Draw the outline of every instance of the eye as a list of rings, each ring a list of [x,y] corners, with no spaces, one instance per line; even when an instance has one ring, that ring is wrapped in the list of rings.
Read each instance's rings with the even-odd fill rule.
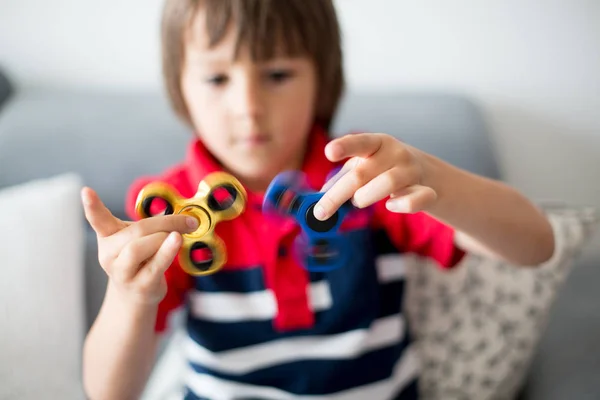
[[[226,75],[221,74],[220,74],[212,76],[205,80],[209,85],[216,86],[221,86],[226,83],[228,79]]]
[[[293,72],[290,70],[272,70],[267,73],[267,75],[269,80],[276,83],[281,83],[293,77]]]

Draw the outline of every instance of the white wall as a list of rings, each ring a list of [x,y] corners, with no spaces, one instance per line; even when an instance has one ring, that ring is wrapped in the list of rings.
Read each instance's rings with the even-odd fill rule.
[[[6,64],[22,86],[79,87],[91,86],[106,89],[119,89],[123,87],[147,88],[158,85],[160,73],[158,40],[161,0],[51,0],[0,0],[0,63]]]
[[[508,180],[534,198],[556,198],[578,203],[600,204],[600,0],[423,0],[418,2],[394,0],[337,0],[346,40],[348,82],[353,87],[386,90],[417,88],[454,90],[468,94],[480,102],[490,124]],[[159,88],[158,24],[161,0],[96,1],[90,0],[0,0],[0,59],[23,86],[94,87],[110,90],[125,88]]]
[[[347,29],[349,79],[354,85],[379,88],[413,87],[444,88],[465,92],[482,102],[491,125],[508,180],[536,198],[562,198],[576,202],[600,204],[600,2],[595,0],[544,1],[526,0],[479,1],[475,0],[427,0],[418,2],[371,0],[368,8],[363,0],[339,0],[341,15]]]

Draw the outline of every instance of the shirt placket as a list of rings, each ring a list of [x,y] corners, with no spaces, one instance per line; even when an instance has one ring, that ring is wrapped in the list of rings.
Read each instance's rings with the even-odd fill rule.
[[[309,289],[310,280],[308,271],[300,266],[293,252],[294,241],[298,232],[297,228],[292,224],[283,228],[273,251],[272,264],[268,266],[266,271],[271,275],[270,279],[278,310],[274,323],[276,330],[285,331],[311,328],[314,324],[314,313],[310,304]]]
[[[314,313],[310,304],[309,291],[310,278],[308,271],[299,265],[293,251],[294,241],[300,231],[296,223],[290,219],[279,219],[266,217],[260,214],[256,220],[260,220],[260,229],[256,230],[260,237],[257,238],[258,243],[264,253],[264,276],[266,285],[272,292],[276,305],[276,314],[274,320],[274,328],[280,332],[302,329],[308,329],[314,326]]]

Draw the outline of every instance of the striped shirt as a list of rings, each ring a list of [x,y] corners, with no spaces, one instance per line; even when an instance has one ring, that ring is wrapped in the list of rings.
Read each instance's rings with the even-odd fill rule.
[[[215,231],[225,242],[228,253],[227,265],[215,275],[191,278],[176,264],[167,270],[168,293],[159,306],[156,324],[157,333],[166,330],[168,313],[184,305],[187,310],[185,352],[188,364],[185,380],[188,399],[342,399],[346,400],[417,399],[418,360],[402,310],[404,287],[404,270],[409,254],[431,257],[443,268],[453,267],[464,254],[454,245],[454,230],[424,213],[400,214],[388,212],[383,202],[355,213],[342,225],[351,255],[349,264],[331,272],[309,272],[299,266],[292,254],[292,247],[299,230],[293,221],[274,221],[261,212],[262,194],[248,191],[247,208],[239,218],[218,224]],[[132,185],[127,197],[128,213],[135,220],[134,202],[144,184],[157,180],[171,183],[185,198],[194,195],[203,176],[220,169],[219,164],[199,140],[192,140],[184,162],[169,169],[159,176],[142,177]],[[302,168],[313,188],[320,188],[334,166],[323,155],[328,136],[316,126],[311,134],[307,154]]]

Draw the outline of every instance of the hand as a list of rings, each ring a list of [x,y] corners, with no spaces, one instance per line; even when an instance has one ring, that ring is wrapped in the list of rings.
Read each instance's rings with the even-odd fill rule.
[[[87,219],[97,235],[98,243],[98,258],[111,283],[127,300],[136,304],[149,305],[158,304],[166,294],[167,288],[164,273],[172,263],[182,244],[181,233],[189,233],[197,230],[198,222],[196,218],[180,215],[158,216],[135,222],[123,221],[113,216],[93,190],[85,187],[81,193],[84,210]]]
[[[326,157],[334,163],[349,158],[342,169],[331,181],[336,183],[324,186],[325,193],[315,208],[315,218],[325,220],[335,213],[346,201],[351,200],[355,206],[362,208],[367,207],[385,198],[390,197],[386,204],[387,209],[393,212],[412,213],[426,209],[436,201],[437,195],[433,189],[422,185],[425,172],[424,161],[417,150],[386,134],[365,133],[348,135],[330,142],[325,149]]]

